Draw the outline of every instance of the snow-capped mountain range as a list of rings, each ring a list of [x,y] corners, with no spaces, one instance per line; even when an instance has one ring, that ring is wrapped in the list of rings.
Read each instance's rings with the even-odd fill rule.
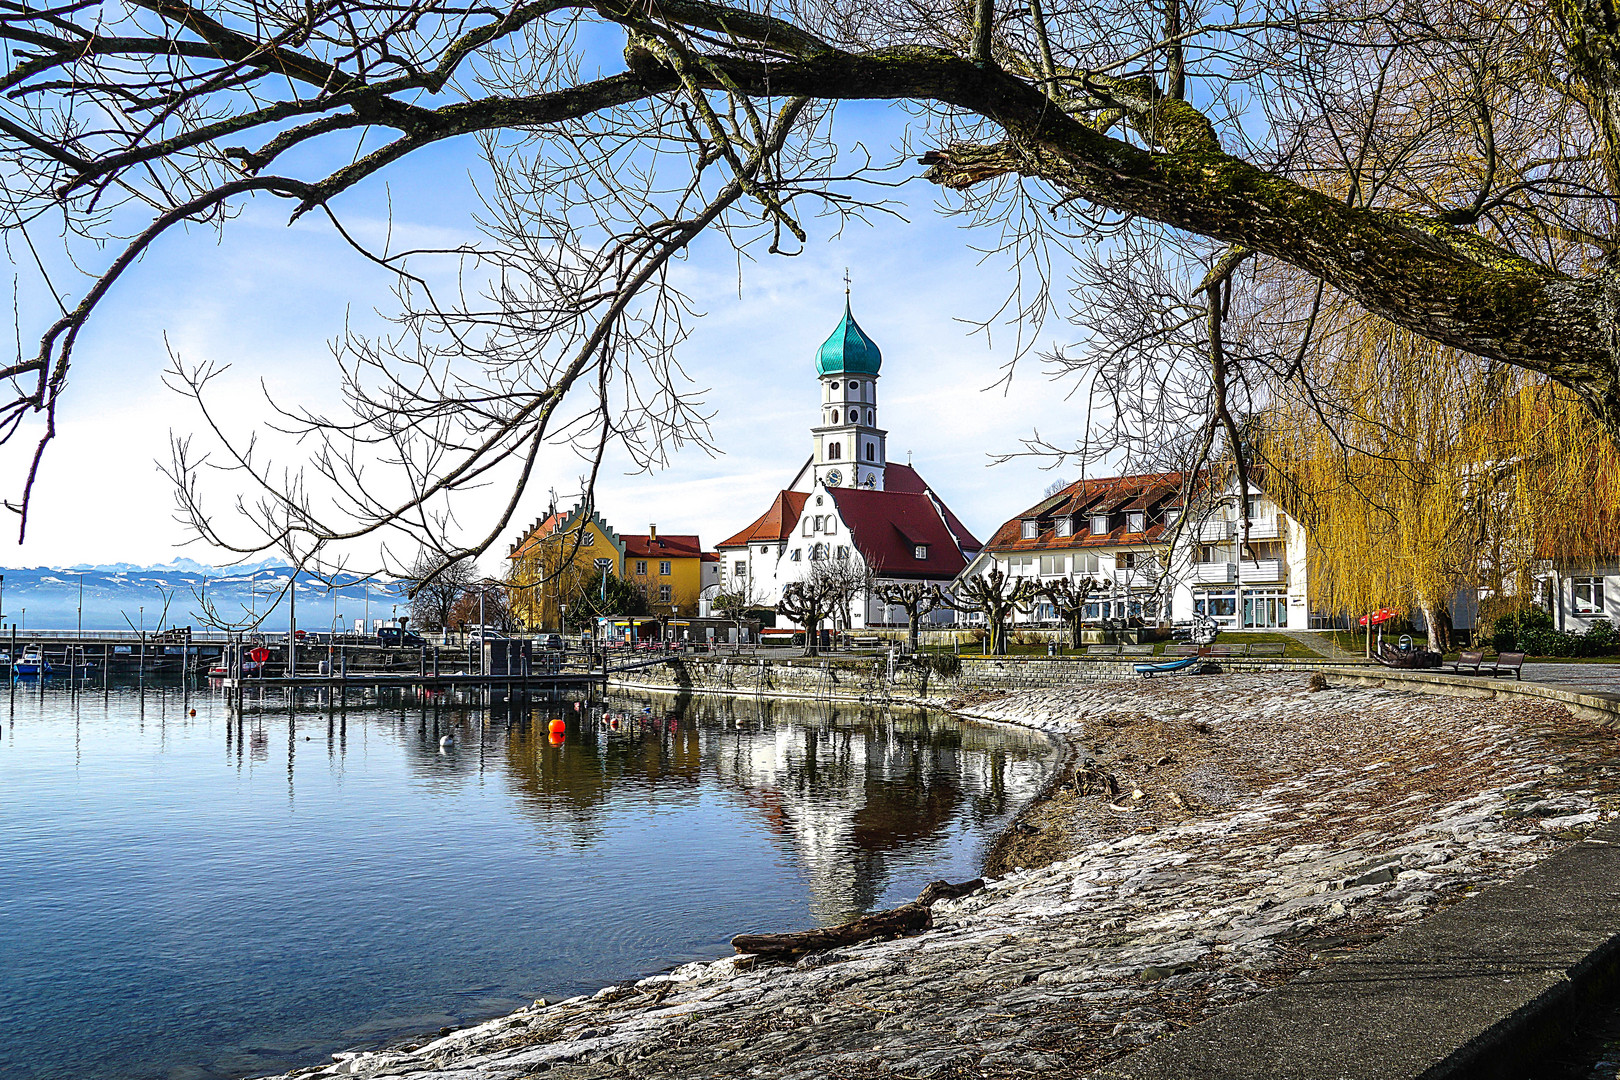
[[[23,629],[158,630],[181,625],[206,630],[215,620],[239,624],[265,614],[261,627],[268,630],[288,629],[291,611],[287,589],[293,570],[272,560],[250,565],[216,567],[179,557],[167,564],[149,567],[123,563],[62,567],[0,568],[0,624],[19,623]],[[300,573],[296,590],[298,627],[309,630],[358,629],[357,624],[372,626],[405,611],[405,601],[398,582],[364,581],[354,575],[339,575],[333,587]]]

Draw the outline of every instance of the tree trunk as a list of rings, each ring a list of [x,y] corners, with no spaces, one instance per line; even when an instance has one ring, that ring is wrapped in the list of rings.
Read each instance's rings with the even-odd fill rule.
[[[913,611],[908,613],[908,647],[910,652],[915,655],[920,651],[920,614]]]
[[[1070,627],[1071,649],[1078,651],[1083,647],[1083,609],[1077,609],[1070,618]]]
[[[942,880],[931,883],[915,901],[896,908],[874,913],[837,926],[780,934],[741,934],[730,940],[737,953],[750,953],[783,958],[855,944],[869,940],[904,936],[924,932],[932,926],[931,906],[938,900],[959,898],[983,888],[983,878],[952,885]]]

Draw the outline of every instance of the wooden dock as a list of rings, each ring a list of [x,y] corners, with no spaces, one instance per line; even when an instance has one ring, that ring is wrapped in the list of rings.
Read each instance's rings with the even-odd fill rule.
[[[565,671],[549,673],[511,674],[421,674],[414,672],[352,672],[345,676],[321,675],[224,677],[221,681],[226,689],[236,691],[258,688],[362,689],[379,687],[440,689],[487,688],[546,690],[554,688],[582,688],[600,684],[605,677],[601,669],[590,671]]]

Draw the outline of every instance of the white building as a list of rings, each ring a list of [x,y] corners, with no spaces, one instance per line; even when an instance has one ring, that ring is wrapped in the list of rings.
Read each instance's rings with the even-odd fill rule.
[[[885,430],[878,426],[877,386],[882,360],[880,350],[858,326],[847,305],[843,320],[817,352],[816,366],[820,392],[815,423],[810,426],[812,454],[786,489],[780,490],[765,513],[715,548],[720,558],[721,588],[760,606],[775,606],[788,583],[804,578],[818,559],[842,562],[877,581],[916,581],[948,585],[978,551],[981,545],[912,467],[888,462]],[[856,628],[905,622],[904,612],[884,607],[870,591],[854,602],[846,625]],[[950,611],[937,613],[936,621],[951,621]]]
[[[1550,564],[1545,573],[1537,576],[1540,589],[1539,602],[1552,614],[1554,629],[1577,634],[1586,632],[1597,621],[1620,622],[1620,565],[1564,565]]]
[[[1176,536],[1173,528],[1189,510],[1183,505],[1182,474],[1170,473],[1079,480],[1004,523],[963,575],[984,574],[994,565],[1010,577],[1046,582],[1064,577],[1104,582],[1085,612],[1086,620],[1129,619],[1151,624],[1211,616],[1225,629],[1307,628],[1310,624],[1305,530],[1251,483],[1248,495],[1248,546],[1241,544],[1242,510],[1236,482],[1215,488],[1198,487],[1189,517]],[[1060,617],[1048,602],[1037,601],[1028,613],[1015,617],[1015,624],[1056,624]]]

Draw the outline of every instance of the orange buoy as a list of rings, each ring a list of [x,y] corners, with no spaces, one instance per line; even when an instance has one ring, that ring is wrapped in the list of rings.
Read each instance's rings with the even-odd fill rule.
[[[195,709],[191,709],[189,713],[190,716],[194,717],[198,714]]]
[[[554,746],[560,746],[565,742],[565,737],[563,733],[559,731],[552,731],[548,736],[549,743]]]
[[[554,734],[564,733],[567,727],[566,722],[561,718],[555,718],[550,722],[549,731]]]
[[[610,718],[610,726],[613,730],[617,730],[619,727],[619,722],[617,718]]]

